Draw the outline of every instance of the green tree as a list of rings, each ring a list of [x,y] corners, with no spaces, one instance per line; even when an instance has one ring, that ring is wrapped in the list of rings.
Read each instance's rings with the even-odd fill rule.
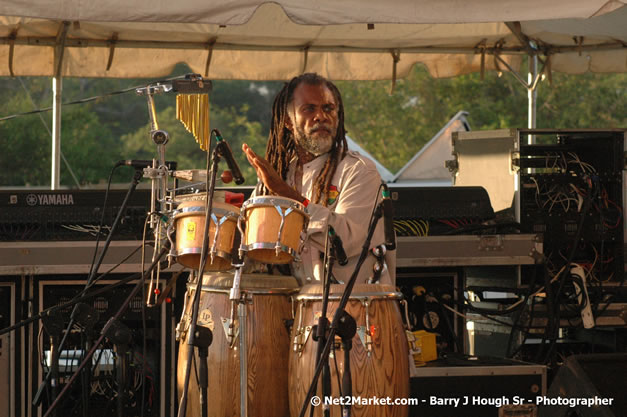
[[[557,73],[553,75],[553,86],[546,82],[542,84],[538,95],[537,126],[544,128],[616,128],[627,127],[627,74],[596,74],[588,73],[576,76]]]
[[[50,186],[51,148],[51,136],[37,115],[29,115],[0,123],[0,140],[4,149],[0,156],[0,164],[3,168],[0,172],[0,185],[5,186],[25,185],[34,186]],[[101,124],[89,106],[69,106],[62,111],[61,150],[81,185],[97,182],[107,177],[108,172],[120,155],[109,130]],[[6,105],[11,108],[25,111],[30,109],[31,105],[24,97],[14,96]],[[65,164],[61,163],[61,184],[72,186],[76,185]],[[44,119],[50,128],[52,125],[49,113]]]
[[[511,74],[491,72],[485,73],[485,79],[481,80],[480,74],[470,74],[448,79],[432,79],[423,66],[416,66],[407,78],[398,80],[393,94],[389,95],[390,81],[351,81],[337,82],[345,101],[347,133],[391,171],[396,172],[436,134],[451,117],[461,110],[469,111],[468,119],[473,130],[527,127],[527,91]],[[538,93],[537,126],[543,128],[614,128],[627,126],[627,74],[595,74],[573,75],[554,73],[552,85],[546,81],[540,83]]]

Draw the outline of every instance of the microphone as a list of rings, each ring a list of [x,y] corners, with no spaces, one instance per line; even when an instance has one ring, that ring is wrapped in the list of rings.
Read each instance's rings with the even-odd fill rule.
[[[394,229],[394,225],[393,221],[394,215],[393,203],[390,197],[390,193],[387,185],[383,182],[383,189],[382,193],[383,199],[382,203],[383,207],[384,226],[385,240],[385,245],[388,250],[395,250],[396,246],[396,238]]]
[[[121,166],[130,166],[136,169],[142,169],[152,167],[153,161],[151,160],[122,160],[118,161],[116,165]],[[177,161],[166,161],[167,168],[171,170],[175,170],[177,166]]]
[[[331,239],[332,246],[335,251],[335,255],[339,265],[345,266],[348,262],[347,256],[344,250],[342,242],[339,236],[335,232],[333,228],[329,225],[329,235]]]
[[[231,170],[234,180],[237,185],[241,185],[245,180],[236,161],[235,160],[231,149],[227,142],[223,139],[218,129],[213,129],[216,135],[216,138],[218,142],[217,147],[217,151],[219,155],[223,157],[226,161],[230,170]]]

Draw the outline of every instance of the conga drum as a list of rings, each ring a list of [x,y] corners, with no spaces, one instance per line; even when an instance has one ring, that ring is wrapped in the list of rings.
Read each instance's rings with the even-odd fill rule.
[[[246,297],[246,315],[247,401],[248,415],[256,417],[288,417],[288,371],[289,333],[286,322],[292,319],[292,307],[290,296],[298,291],[298,283],[294,277],[259,274],[242,274],[240,286],[242,295]],[[240,417],[240,351],[238,331],[235,339],[229,340],[226,329],[231,316],[232,305],[229,299],[229,292],[233,284],[234,275],[230,273],[204,274],[197,325],[209,327],[213,334],[213,341],[208,350],[208,417]],[[191,321],[192,305],[196,284],[188,282],[179,346],[177,376],[179,399],[184,385],[184,376],[188,354],[187,333]],[[199,358],[195,352],[190,375],[186,416],[200,417],[199,390],[196,378]],[[234,326],[239,330],[239,320],[236,313]]]
[[[366,400],[373,397],[381,398],[404,399],[409,396],[409,376],[408,347],[398,303],[402,296],[393,286],[376,284],[361,284],[355,285],[345,310],[356,320],[357,332],[352,341],[352,348],[350,354],[350,366],[352,378],[352,396]],[[289,360],[289,393],[290,415],[297,416],[304,402],[315,370],[317,344],[313,339],[313,326],[317,324],[322,308],[322,285],[305,285],[296,297],[295,321],[292,330],[292,347]],[[408,415],[409,409],[407,405],[372,405],[356,404],[351,407],[351,415],[357,417],[371,416],[381,417],[385,416],[404,417]],[[344,367],[344,353],[337,342],[331,352],[336,357],[329,360],[331,375],[331,398],[340,399],[337,380],[341,380]],[[331,322],[345,285],[332,285],[327,317]],[[331,416],[342,416],[340,405],[331,405]],[[314,416],[322,416],[322,406],[316,406],[314,412]],[[316,394],[323,401],[320,378]],[[338,377],[335,364],[336,360],[340,374]]]
[[[175,210],[174,218],[176,233],[176,252],[177,262],[187,267],[197,270],[200,266],[200,258],[204,236],[205,220],[205,200],[200,200],[183,201]],[[239,208],[226,203],[214,201],[212,205],[212,213],[208,232],[209,238],[206,264],[204,271],[225,271],[232,268],[231,257],[239,214]]]
[[[288,198],[271,196],[262,196],[250,199],[242,205],[242,215],[240,219],[244,224],[245,229],[242,233],[242,241],[241,250],[246,252],[248,258],[268,264],[286,264],[291,262],[295,257],[299,249],[302,231],[306,229],[309,217],[304,205],[297,201]]]

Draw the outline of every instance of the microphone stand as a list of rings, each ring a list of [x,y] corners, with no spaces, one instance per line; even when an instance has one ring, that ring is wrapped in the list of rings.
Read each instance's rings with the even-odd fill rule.
[[[305,412],[316,389],[318,378],[319,378],[323,367],[323,363],[328,360],[331,346],[339,327],[340,321],[344,314],[344,309],[348,301],[360,270],[368,254],[371,240],[378,222],[382,215],[383,207],[381,202],[375,210],[373,217],[368,230],[367,237],[364,243],[354,271],[349,280],[346,286],[339,303],[330,326],[328,338],[321,354],[322,361],[318,362],[307,394],[299,413],[299,417],[304,417]],[[345,359],[347,355],[345,352]]]
[[[115,314],[105,325],[102,330],[101,335],[97,341],[96,341],[72,376],[46,412],[43,417],[49,417],[54,411],[56,407],[60,402],[66,392],[68,391],[83,369],[90,362],[93,355],[106,336],[114,322],[118,321],[121,318],[129,304],[132,300],[143,287],[145,277],[156,267],[160,260],[167,253],[167,248],[163,248],[155,260],[145,272],[143,272],[141,278],[122,304],[120,308]]]
[[[352,379],[350,363],[350,352],[352,348],[352,340],[356,333],[357,328],[355,319],[348,313],[344,309],[338,324],[337,332],[340,336],[342,341],[342,348],[344,352],[344,369],[342,379],[341,396],[352,398]],[[350,417],[351,413],[351,405],[349,401],[348,403],[343,405],[342,416],[345,417]]]
[[[313,339],[317,342],[316,361],[316,367],[320,363],[324,347],[327,342],[327,335],[329,324],[327,317],[328,300],[330,293],[332,270],[336,258],[334,249],[329,251],[329,237],[330,231],[326,235],[325,245],[326,265],[323,283],[323,290],[321,314],[318,320],[318,324],[314,326],[313,333]],[[330,417],[330,407],[323,400],[331,394],[331,388],[330,367],[327,359],[323,364],[322,377],[322,393],[323,417]],[[310,417],[313,417],[313,406],[310,410]]]
[[[184,383],[178,410],[178,417],[185,417],[186,413],[189,382],[194,351],[193,346],[197,346],[196,340],[199,336],[203,336],[197,331],[203,326],[197,326],[198,313],[200,301],[200,296],[202,291],[203,273],[207,260],[209,233],[209,226],[211,219],[212,206],[220,154],[217,145],[211,153],[211,168],[208,177],[207,193],[205,219],[204,235],[201,252],[197,283],[192,306],[192,314],[187,343],[189,347],[187,355],[184,377]],[[205,417],[207,413],[206,389],[201,387],[201,392],[200,399],[201,415]],[[200,359],[201,365],[206,366],[206,357]],[[209,344],[211,343],[210,337]]]
[[[109,232],[106,239],[101,253],[91,271],[84,289],[81,294],[84,294],[88,288],[92,285],[98,270],[103,261],[114,234],[119,224],[131,196],[134,192],[138,184],[142,177],[142,171],[136,169],[133,176],[132,181]],[[46,374],[33,400],[32,405],[39,406],[41,402],[41,397],[52,376],[52,367]],[[73,309],[68,325],[58,346],[59,353],[62,352],[68,337],[75,322],[73,317],[76,313]]]

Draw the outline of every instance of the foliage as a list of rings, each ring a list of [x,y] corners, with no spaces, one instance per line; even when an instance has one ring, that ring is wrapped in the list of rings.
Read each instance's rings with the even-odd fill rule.
[[[478,73],[447,79],[432,79],[422,66],[416,66],[407,78],[397,81],[394,94],[389,94],[391,81],[337,81],[343,96],[348,134],[392,172],[396,172],[460,110],[466,110],[472,130],[527,127],[527,91],[510,73],[487,72],[483,81]],[[155,80],[84,79],[66,78],[63,86],[64,102],[95,96],[103,96],[89,103],[63,106],[62,115],[62,151],[82,185],[104,181],[115,162],[121,159],[150,159],[156,155],[156,147],[149,141],[148,113],[145,98],[137,96],[133,89],[123,94],[107,94],[149,84]],[[627,76],[623,74],[598,74],[570,75],[555,73],[551,84],[546,80],[539,84],[538,95],[537,127],[545,128],[611,128],[627,126]],[[250,185],[255,182],[255,175],[239,149],[244,141],[264,155],[272,102],[282,83],[235,81],[214,81],[211,97],[211,126],[219,128],[231,146]],[[50,136],[37,114],[0,122],[1,165],[0,186],[33,185],[47,186],[50,182]],[[192,137],[174,117],[174,95],[162,94],[155,97],[160,127],[170,132],[171,140],[166,152],[167,160],[176,160],[180,169],[204,168],[206,157]],[[4,99],[0,105],[0,117],[52,105],[51,79],[43,77],[0,79],[0,86]],[[65,186],[75,186],[66,166],[62,163],[61,183]],[[180,64],[171,75],[178,76],[190,71]],[[127,173],[121,172],[113,179],[124,182],[128,181]],[[51,128],[51,112],[41,114]],[[27,89],[34,103],[24,94]]]
[[[80,185],[98,182],[107,176],[110,168],[121,156],[108,128],[100,122],[89,106],[63,108],[63,122],[61,128],[62,152]],[[51,146],[51,137],[38,115],[30,115],[12,120],[11,123],[0,123],[0,135],[3,151],[0,155],[0,164],[3,168],[0,172],[0,185],[4,186],[13,185],[50,186]],[[29,104],[24,98],[14,97],[7,105],[14,109],[30,110]],[[61,183],[73,186],[75,182],[65,164],[61,165]],[[53,125],[48,114],[44,121],[49,128]]]
[[[338,82],[343,95],[346,108],[346,122],[349,136],[353,138],[392,172],[396,172],[416,153],[461,109],[469,112],[469,120],[473,129],[491,129],[522,126],[526,126],[526,93],[513,77],[499,77],[494,73],[488,73],[483,81],[475,74],[448,79],[432,79],[423,66],[417,66],[406,79],[398,80],[393,94],[389,94],[391,82],[387,81],[355,82]]]
[[[338,82],[345,103],[348,134],[392,172],[396,172],[460,110],[469,112],[468,119],[473,130],[480,130],[527,127],[527,90],[510,74],[486,73],[483,81],[478,73],[447,79],[432,79],[423,67],[417,66],[407,78],[398,81],[393,94],[389,95],[390,81],[352,82]],[[540,83],[538,89],[537,128],[617,128],[627,126],[627,76],[623,74],[598,74],[570,75],[555,73],[551,84],[546,80]]]

